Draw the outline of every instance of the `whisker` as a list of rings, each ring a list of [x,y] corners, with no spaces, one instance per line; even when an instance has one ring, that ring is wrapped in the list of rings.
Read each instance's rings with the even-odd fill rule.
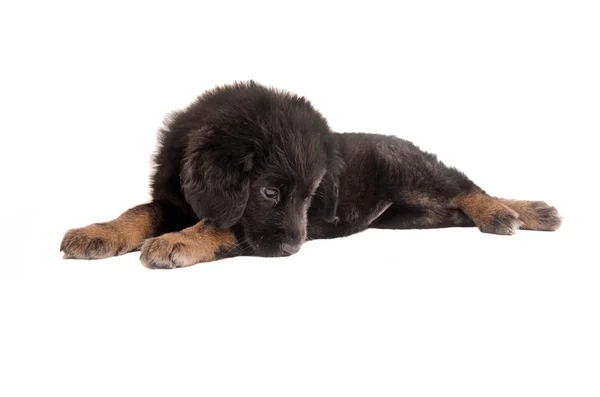
[[[225,256],[229,255],[232,251],[240,247],[242,247],[242,253],[246,252],[245,251],[245,248],[244,250],[243,245],[247,243],[249,241],[245,238],[241,239],[243,240],[240,240],[233,246],[227,251],[225,252]]]

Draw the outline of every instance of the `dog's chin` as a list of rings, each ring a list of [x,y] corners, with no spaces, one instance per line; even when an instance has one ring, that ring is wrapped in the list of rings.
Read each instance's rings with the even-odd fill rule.
[[[252,246],[253,252],[254,250],[254,255],[262,257],[280,257],[285,255],[281,249],[279,243],[275,246],[267,246],[259,244],[256,246]]]
[[[278,252],[272,251],[257,251],[255,254],[255,256],[268,258],[275,258],[279,257],[286,256],[281,250],[276,251]]]
[[[281,248],[281,244],[269,241],[267,241],[267,237],[255,239],[246,237],[248,247],[250,248],[254,256],[265,257],[281,257],[286,255]]]

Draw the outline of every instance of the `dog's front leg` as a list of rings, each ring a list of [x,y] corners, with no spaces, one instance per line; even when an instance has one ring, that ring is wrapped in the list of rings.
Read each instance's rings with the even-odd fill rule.
[[[168,233],[145,241],[141,249],[140,261],[148,268],[169,268],[186,267],[199,263],[213,261],[225,256],[239,245],[233,232],[229,229],[220,229],[213,226],[206,225],[203,220],[194,225],[178,232]]]
[[[158,235],[162,227],[163,220],[166,216],[175,217],[168,207],[158,202],[146,203],[127,210],[115,219],[108,222],[96,223],[84,227],[72,229],[66,232],[61,243],[60,249],[66,259],[101,259],[119,255],[138,250],[145,239]]]

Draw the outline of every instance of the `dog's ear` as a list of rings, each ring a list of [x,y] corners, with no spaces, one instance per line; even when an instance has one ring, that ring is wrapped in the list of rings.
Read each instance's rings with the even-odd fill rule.
[[[337,214],[339,191],[339,180],[344,164],[341,158],[336,156],[331,162],[324,177],[319,186],[320,193],[319,195],[322,199],[321,216],[327,221],[333,223],[337,223],[338,219]]]
[[[183,162],[181,176],[181,185],[186,200],[200,219],[204,219],[220,228],[227,228],[236,224],[244,212],[249,196],[250,182],[249,175],[252,168],[252,155],[244,146],[237,146],[223,137],[218,138],[217,133],[211,132],[197,135],[203,137],[195,142],[190,142]]]

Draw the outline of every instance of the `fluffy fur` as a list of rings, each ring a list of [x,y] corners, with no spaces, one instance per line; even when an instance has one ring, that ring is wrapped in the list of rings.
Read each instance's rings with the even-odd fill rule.
[[[422,151],[410,142],[391,136],[360,133],[333,133],[323,116],[304,98],[251,82],[218,87],[203,94],[185,110],[174,113],[161,131],[151,183],[153,202],[130,209],[114,221],[71,230],[65,234],[61,248],[69,258],[99,258],[142,248],[142,262],[151,267],[178,267],[199,261],[239,255],[279,256],[296,253],[305,240],[348,236],[372,227],[392,229],[476,226],[485,233],[512,234],[520,227],[538,230],[556,230],[562,221],[557,211],[543,202],[502,200],[490,196],[458,170],[446,166],[432,154]],[[190,243],[199,239],[211,242],[211,252],[186,258]],[[163,235],[168,236],[169,244],[160,242]],[[138,228],[132,239],[131,227]],[[154,253],[158,247],[166,252]],[[127,246],[116,243],[127,240]]]

